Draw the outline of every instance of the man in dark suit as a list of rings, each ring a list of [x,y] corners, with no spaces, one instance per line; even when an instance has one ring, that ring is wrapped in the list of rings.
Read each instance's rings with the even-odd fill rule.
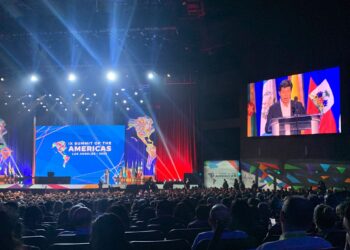
[[[305,110],[302,104],[296,100],[291,100],[291,96],[293,85],[291,81],[287,79],[282,81],[279,86],[279,89],[280,101],[275,103],[271,105],[268,111],[267,120],[265,127],[265,132],[268,133],[272,133],[272,130],[270,125],[271,121],[271,119],[276,118],[285,117],[289,117],[297,115],[305,114]]]

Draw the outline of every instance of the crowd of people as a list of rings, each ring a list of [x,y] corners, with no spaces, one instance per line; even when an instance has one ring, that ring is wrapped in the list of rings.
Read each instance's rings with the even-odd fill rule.
[[[154,229],[162,231],[165,237],[172,228],[203,228],[202,232],[197,235],[191,244],[193,250],[197,249],[201,241],[205,240],[209,241],[208,249],[220,249],[220,242],[232,239],[246,239],[250,244],[250,249],[268,250],[273,249],[329,249],[334,246],[343,249],[350,249],[350,193],[346,191],[335,191],[327,190],[326,193],[309,190],[256,190],[248,189],[238,190],[234,188],[188,189],[148,191],[140,191],[136,193],[129,193],[121,190],[51,191],[8,191],[0,192],[0,248],[6,250],[25,249],[25,244],[20,240],[23,236],[39,234],[46,231],[46,236],[50,237],[48,231],[54,231],[53,237],[67,233],[84,238],[94,250],[133,249],[125,236],[125,231],[138,231]]]

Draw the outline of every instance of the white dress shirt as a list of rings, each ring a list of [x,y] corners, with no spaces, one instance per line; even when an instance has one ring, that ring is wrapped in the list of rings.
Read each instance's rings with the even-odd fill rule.
[[[291,102],[289,102],[287,106],[281,102],[281,101],[280,99],[280,104],[283,118],[284,117],[290,117],[291,115]]]

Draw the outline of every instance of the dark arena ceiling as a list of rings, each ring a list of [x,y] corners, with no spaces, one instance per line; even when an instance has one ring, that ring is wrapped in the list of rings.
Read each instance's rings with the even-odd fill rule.
[[[42,78],[38,97],[50,93],[60,97],[62,91],[66,91],[66,75],[73,70],[79,75],[80,85],[67,94],[72,95],[74,91],[87,91],[90,96],[103,84],[103,75],[107,69],[116,69],[121,72],[123,81],[117,88],[132,85],[130,94],[146,85],[145,72],[152,70],[158,73],[161,78],[174,83],[196,83],[200,94],[199,103],[204,119],[230,118],[239,116],[242,91],[248,82],[291,73],[338,65],[349,53],[349,40],[350,22],[348,16],[350,5],[348,1],[285,1],[181,0],[0,0],[0,76],[3,80],[1,87],[1,99],[18,92],[20,96],[28,95],[31,90],[23,87],[28,76],[36,71]],[[166,79],[166,74],[171,74],[171,79]]]

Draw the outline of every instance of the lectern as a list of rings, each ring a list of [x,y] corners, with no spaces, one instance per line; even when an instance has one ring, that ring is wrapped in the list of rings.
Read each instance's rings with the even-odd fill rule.
[[[271,119],[271,121],[272,135],[276,136],[283,135],[294,135],[301,134],[302,129],[303,130],[311,130],[311,134],[318,134],[319,132],[319,126],[321,115],[322,114],[315,114],[311,115],[300,115],[289,117],[285,117],[275,118]]]

